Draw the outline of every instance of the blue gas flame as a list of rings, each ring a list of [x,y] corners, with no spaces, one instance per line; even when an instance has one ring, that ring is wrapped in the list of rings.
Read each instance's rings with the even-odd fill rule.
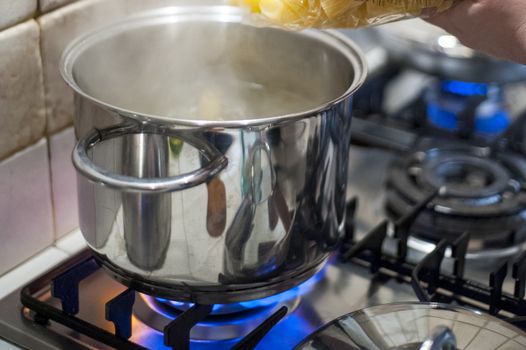
[[[235,306],[236,309],[245,310],[252,310],[265,307],[269,307],[291,300],[308,292],[317,282],[323,278],[324,273],[324,269],[323,269],[309,279],[297,286],[293,288],[278,294],[263,298],[254,300],[236,303],[235,305],[229,304],[216,304],[213,306],[212,313],[219,313],[226,308],[231,308]],[[161,298],[156,298],[157,301],[161,303],[170,305],[179,310],[185,310],[195,305],[193,303],[189,303],[169,300]]]
[[[461,123],[466,122],[461,119],[462,114],[470,105],[472,96],[481,96],[482,100],[476,109],[472,129],[476,134],[493,135],[497,135],[508,128],[510,124],[510,117],[505,105],[501,90],[498,86],[489,84],[449,80],[443,80],[427,92],[427,116],[430,123],[436,127],[448,131],[458,131]]]

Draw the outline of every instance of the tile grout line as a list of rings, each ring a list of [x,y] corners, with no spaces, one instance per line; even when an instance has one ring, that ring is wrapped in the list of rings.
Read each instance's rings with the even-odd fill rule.
[[[48,128],[49,122],[47,94],[47,90],[45,82],[46,78],[44,68],[44,64],[42,42],[42,29],[38,17],[35,18],[35,22],[37,23],[39,32],[38,48],[40,63],[42,68],[41,71],[42,72],[41,77],[43,96],[44,112],[45,116],[44,137],[46,138],[47,142],[48,171],[49,175],[50,195],[50,200],[52,212],[53,237],[51,246],[54,246],[57,236],[57,229],[56,214],[55,201],[53,197],[54,190],[53,181],[52,163],[51,150],[51,139]]]

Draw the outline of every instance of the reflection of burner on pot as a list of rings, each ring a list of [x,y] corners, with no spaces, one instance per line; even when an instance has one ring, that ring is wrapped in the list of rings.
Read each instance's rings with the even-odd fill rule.
[[[301,301],[301,296],[309,291],[323,276],[324,269],[304,283],[287,291],[265,298],[243,302],[228,304],[215,304],[210,315],[203,321],[194,326],[191,331],[191,339],[198,341],[211,341],[237,339],[247,335],[251,331],[261,324],[281,307],[286,306],[289,313],[295,310]],[[140,294],[136,301],[134,312],[137,318],[155,330],[162,332],[165,326],[195,304],[162,299]]]
[[[518,155],[508,152],[490,154],[490,150],[462,145],[453,145],[445,147],[427,147],[422,150],[396,160],[392,165],[388,174],[386,207],[390,215],[396,218],[405,214],[428,193],[437,188],[441,188],[440,194],[418,217],[412,229],[412,234],[416,237],[434,242],[444,239],[453,240],[465,232],[470,232],[472,239],[468,248],[473,258],[475,253],[482,257],[486,253],[507,255],[517,252],[518,244],[525,241],[526,197],[522,185],[526,179],[526,161]]]

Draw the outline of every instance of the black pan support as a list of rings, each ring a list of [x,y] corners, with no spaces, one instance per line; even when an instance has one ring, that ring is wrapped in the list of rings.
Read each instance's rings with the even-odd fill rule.
[[[409,213],[394,223],[394,236],[398,241],[398,250],[395,257],[383,251],[382,247],[388,235],[389,222],[385,220],[380,223],[359,241],[354,240],[354,221],[352,214],[347,223],[347,236],[341,247],[340,260],[370,268],[372,274],[379,274],[411,284],[419,300],[424,302],[435,301],[454,303],[479,309],[484,308],[491,314],[505,319],[502,311],[514,316],[506,320],[526,329],[526,302],[524,298],[526,290],[526,252],[521,255],[512,266],[512,276],[515,281],[515,291],[513,295],[503,292],[502,288],[508,269],[508,263],[503,264],[490,274],[488,286],[468,279],[464,275],[465,260],[470,235],[468,231],[452,243],[444,240],[437,244],[434,250],[415,265],[407,260],[407,244],[412,224],[423,210],[432,204],[433,199],[440,194],[442,190],[437,190],[422,198]],[[136,292],[129,288],[106,303],[106,319],[114,323],[116,332],[111,333],[85,321],[76,316],[79,310],[79,283],[100,268],[87,250],[78,255],[24,287],[21,292],[21,301],[24,307],[32,311],[34,322],[44,325],[54,321],[110,346],[120,349],[146,349],[129,340],[132,336],[131,317]],[[190,331],[198,323],[206,318],[212,312],[213,306],[196,304],[165,327],[164,332],[165,345],[178,350],[188,350],[190,345]],[[283,307],[276,312],[234,346],[232,350],[243,350],[254,349],[261,340],[287,313],[287,308]],[[50,288],[52,295],[61,300],[61,308],[57,308],[37,298],[45,288]],[[450,273],[443,272],[442,264],[448,247],[454,260],[454,270]],[[359,202],[355,197],[348,205],[349,213],[354,214]]]
[[[470,234],[466,232],[453,242],[444,240],[438,243],[433,251],[428,254],[416,265],[407,261],[407,242],[408,234],[412,224],[420,212],[425,209],[440,192],[438,189],[421,200],[410,213],[394,223],[394,231],[399,243],[397,256],[391,256],[382,251],[382,246],[387,236],[388,222],[384,221],[368,233],[359,242],[348,242],[344,244],[340,258],[344,261],[351,261],[370,268],[372,273],[379,273],[410,282],[419,300],[423,302],[438,301],[455,302],[462,305],[480,309],[482,303],[490,314],[506,318],[499,312],[504,311],[514,316],[509,321],[526,328],[526,303],[524,299],[526,288],[526,251],[512,265],[512,276],[515,281],[515,291],[513,295],[503,292],[503,283],[508,271],[508,263],[506,262],[490,273],[488,286],[468,279],[464,277],[464,271],[465,261]],[[447,248],[451,248],[451,257],[454,261],[454,267],[451,273],[444,272],[442,266]]]
[[[128,289],[108,301],[105,306],[106,319],[115,325],[115,332],[111,333],[81,319],[76,316],[79,310],[79,283],[100,268],[88,251],[84,252],[24,287],[21,292],[21,301],[24,306],[33,312],[33,318],[35,322],[44,326],[51,321],[56,322],[105,344],[118,349],[134,350],[146,348],[129,340],[132,335],[132,313],[136,294],[134,290]],[[180,350],[190,350],[190,331],[195,325],[209,316],[214,306],[196,304],[167,325],[164,330],[164,343],[173,349]],[[287,314],[287,307],[282,307],[235,345],[232,350],[252,350],[272,328],[278,322]],[[51,284],[51,295],[61,300],[61,310],[38,299],[37,295]]]

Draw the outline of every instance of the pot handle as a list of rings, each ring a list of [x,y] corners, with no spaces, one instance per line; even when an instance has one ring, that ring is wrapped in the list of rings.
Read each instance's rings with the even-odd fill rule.
[[[78,141],[74,148],[72,156],[73,164],[78,172],[92,181],[103,184],[111,188],[132,192],[163,193],[184,190],[207,182],[227,166],[228,162],[227,158],[204,140],[188,134],[178,133],[169,130],[155,131],[140,129],[135,126],[117,126],[112,128],[102,129],[94,129]],[[206,165],[194,171],[176,176],[163,178],[141,178],[112,173],[96,165],[88,155],[88,150],[103,141],[111,138],[134,134],[132,133],[171,134],[198,149],[208,161]]]

